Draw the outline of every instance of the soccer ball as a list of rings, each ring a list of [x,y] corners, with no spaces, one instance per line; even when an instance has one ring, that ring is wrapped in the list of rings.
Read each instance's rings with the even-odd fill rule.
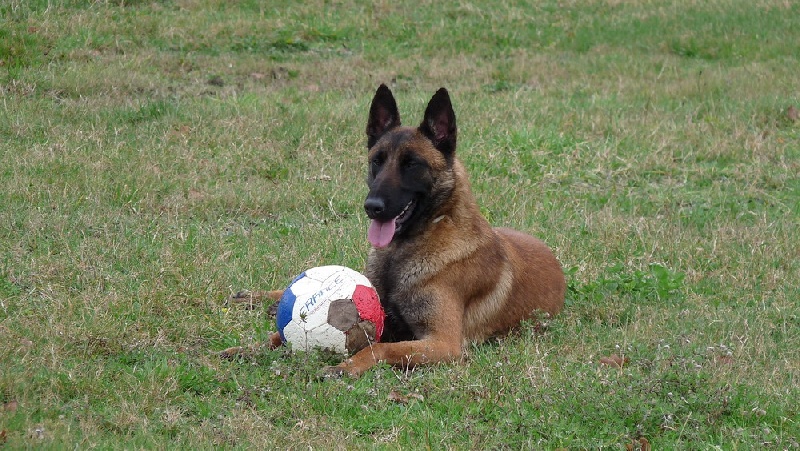
[[[365,276],[347,267],[333,265],[310,268],[296,277],[285,291],[279,302],[277,312],[277,327],[283,342],[290,344],[293,350],[325,349],[344,354],[354,353],[372,343],[380,340],[384,324],[384,314],[376,290]]]

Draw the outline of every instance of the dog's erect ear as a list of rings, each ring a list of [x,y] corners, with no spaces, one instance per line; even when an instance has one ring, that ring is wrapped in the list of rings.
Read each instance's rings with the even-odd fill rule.
[[[366,132],[368,139],[368,148],[370,148],[388,131],[393,128],[401,125],[399,113],[396,102],[390,90],[385,84],[381,84],[377,90],[371,104]]]
[[[453,110],[449,95],[445,88],[440,88],[431,99],[426,109],[423,121],[418,129],[432,141],[435,147],[443,153],[446,157],[450,157],[454,153],[456,146],[457,131],[455,114]]]

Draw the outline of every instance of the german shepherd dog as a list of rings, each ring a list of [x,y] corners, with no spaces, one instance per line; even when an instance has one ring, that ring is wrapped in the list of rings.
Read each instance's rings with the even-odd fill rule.
[[[482,215],[472,193],[464,167],[455,154],[457,133],[456,118],[447,89],[441,88],[432,96],[419,127],[402,126],[395,98],[387,86],[381,84],[372,100],[366,129],[369,167],[367,180],[369,191],[363,207],[371,221],[367,235],[372,246],[367,261],[365,274],[375,287],[387,316],[381,342],[371,344],[336,366],[325,369],[327,375],[360,375],[379,362],[409,368],[415,365],[455,361],[461,358],[465,344],[504,334],[524,320],[542,313],[554,315],[563,308],[566,284],[561,266],[548,247],[532,236],[508,228],[492,228]],[[280,335],[271,336],[271,347],[280,346]]]

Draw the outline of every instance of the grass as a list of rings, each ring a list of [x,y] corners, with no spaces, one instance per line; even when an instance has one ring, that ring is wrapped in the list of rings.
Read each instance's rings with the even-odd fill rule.
[[[536,449],[645,448],[642,439],[657,449],[795,449],[799,447],[800,277],[800,125],[790,111],[799,107],[800,6],[784,1],[652,2],[407,2],[311,1],[289,6],[283,2],[188,0],[142,1],[11,0],[0,4],[0,397],[0,445],[15,448],[333,448]],[[359,379],[316,381],[317,370],[336,357],[273,351],[231,363],[215,357],[220,348],[263,341],[275,324],[263,308],[249,310],[225,303],[233,291],[281,287],[304,268],[332,263],[361,268],[367,249],[363,212],[366,113],[378,83],[391,83],[406,124],[415,124],[434,89],[446,85],[453,98],[461,129],[459,150],[484,213],[493,223],[530,231],[552,245],[568,276],[567,308],[544,327],[528,323],[505,339],[470,348],[464,363],[403,371],[382,365]],[[621,368],[599,363],[613,354],[629,360]]]

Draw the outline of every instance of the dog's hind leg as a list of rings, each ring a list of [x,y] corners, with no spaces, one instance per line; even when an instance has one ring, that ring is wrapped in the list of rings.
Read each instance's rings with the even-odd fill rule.
[[[268,300],[275,301],[280,300],[283,294],[283,290],[259,291],[254,291],[244,290],[236,293],[229,298],[229,303],[234,304],[242,305],[247,309],[252,309]]]
[[[269,350],[275,349],[282,345],[282,340],[279,333],[275,332],[270,335],[269,343],[259,343],[248,346],[239,346],[227,348],[219,353],[219,358],[232,359],[242,357],[251,357],[263,351],[265,348]]]

